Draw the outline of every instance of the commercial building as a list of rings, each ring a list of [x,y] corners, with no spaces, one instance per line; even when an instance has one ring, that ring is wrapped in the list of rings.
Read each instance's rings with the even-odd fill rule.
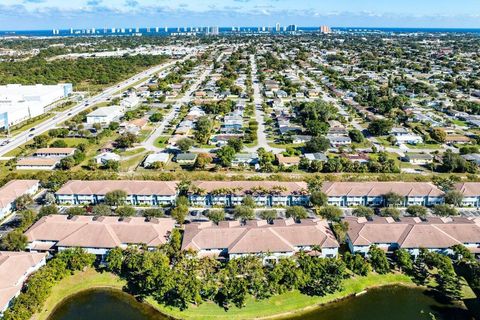
[[[219,205],[229,207],[240,205],[246,196],[251,196],[258,206],[283,206],[306,205],[310,202],[306,182],[288,182],[266,181],[194,181],[192,184],[192,191],[189,195],[189,199],[193,205],[202,206],[210,206]]]
[[[117,247],[125,248],[131,245],[145,245],[148,249],[152,249],[167,242],[171,232],[175,225],[175,220],[168,218],[157,218],[147,221],[142,217],[125,218],[121,220],[117,217],[99,217],[95,219],[93,216],[75,216],[71,218],[65,215],[52,215],[43,217],[39,220],[30,228],[25,233],[28,240],[28,250],[43,252],[50,251],[54,252],[74,248],[83,248],[89,253],[104,257],[109,250]]]
[[[39,180],[12,180],[0,188],[0,219],[4,217],[9,213],[15,208],[15,200],[19,197],[23,195],[34,195],[38,191],[39,185]]]
[[[48,106],[57,101],[68,96],[72,91],[72,85],[68,83],[67,84],[49,85],[26,85],[12,84],[0,86],[0,128],[6,129],[21,122],[43,114],[46,110]]]
[[[109,107],[102,107],[97,109],[93,111],[87,115],[87,124],[93,124],[97,123],[102,124],[108,124],[114,121],[118,121],[123,115],[123,108],[119,106],[111,106]]]
[[[22,289],[24,283],[31,274],[46,264],[46,253],[18,252],[0,252],[0,315],[1,317],[10,305],[13,299],[19,295]]]
[[[417,256],[421,248],[445,254],[452,254],[451,247],[459,244],[463,245],[474,254],[480,254],[480,219],[476,219],[460,217],[452,218],[444,218],[432,217],[425,220],[418,218],[401,218],[398,222],[391,218],[376,217],[371,220],[361,217],[348,217],[344,220],[348,223],[347,241],[349,248],[352,253],[359,253],[366,256],[371,246],[375,245],[388,252],[392,252],[398,249],[405,249],[412,255]]]
[[[182,245],[182,250],[193,249],[201,256],[211,256],[221,259],[232,259],[248,255],[262,255],[264,263],[275,261],[282,257],[289,257],[301,251],[309,252],[324,257],[337,257],[339,245],[325,220],[303,220],[298,224],[292,219],[274,220],[271,225],[265,221],[249,221],[243,226],[237,221],[224,221],[216,225],[211,222],[202,222],[186,225]],[[314,251],[313,246],[320,246],[321,252]]]
[[[444,192],[433,184],[428,182],[325,182],[321,190],[328,196],[328,204],[343,207],[349,207],[362,205],[365,206],[382,206],[386,204],[385,195],[389,193],[395,193],[405,198],[401,206],[418,205],[429,206],[444,203]]]
[[[35,157],[58,157],[62,158],[70,156],[73,156],[76,150],[76,148],[71,148],[65,147],[67,148],[45,148],[37,149],[34,154]]]
[[[152,205],[150,206],[166,205],[174,203],[177,195],[177,182],[173,181],[136,181],[116,180],[94,181],[87,181],[73,180],[68,182],[61,188],[57,191],[55,195],[58,203],[63,204],[95,204],[103,202],[105,195],[110,192],[118,190],[122,190],[126,192],[127,196],[125,200],[128,204],[135,205]]]

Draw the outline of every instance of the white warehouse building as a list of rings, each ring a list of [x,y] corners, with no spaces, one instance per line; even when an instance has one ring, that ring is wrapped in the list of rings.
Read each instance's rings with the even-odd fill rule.
[[[48,106],[55,102],[68,96],[73,90],[72,84],[66,83],[67,84],[49,85],[44,85],[40,84],[34,85],[27,85],[11,84],[0,86],[0,128],[6,129],[21,122],[43,114]]]

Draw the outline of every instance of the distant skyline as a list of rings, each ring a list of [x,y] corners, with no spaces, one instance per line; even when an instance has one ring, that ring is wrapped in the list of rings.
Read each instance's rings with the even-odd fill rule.
[[[218,26],[272,26],[278,22],[283,25],[294,24],[301,26],[314,26],[327,25],[339,27],[400,27],[423,28],[480,28],[480,0],[407,0],[401,1],[379,0],[339,0],[333,1],[301,0],[130,0],[0,0],[0,30],[25,30],[42,29],[135,27]]]

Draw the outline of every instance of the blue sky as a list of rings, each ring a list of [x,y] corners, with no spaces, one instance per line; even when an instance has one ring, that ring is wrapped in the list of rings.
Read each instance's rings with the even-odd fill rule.
[[[331,0],[327,1],[315,0],[0,0],[0,30],[36,29],[105,27],[166,26],[205,26],[209,25],[230,26],[269,26],[278,22],[283,25],[292,24],[303,26],[317,26],[321,25],[371,27],[463,27],[480,28],[480,0]]]

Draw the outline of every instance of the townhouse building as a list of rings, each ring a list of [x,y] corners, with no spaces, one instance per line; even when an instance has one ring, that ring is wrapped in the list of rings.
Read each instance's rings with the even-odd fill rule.
[[[243,199],[247,196],[251,196],[257,205],[262,207],[281,206],[309,205],[309,197],[307,189],[307,184],[304,182],[288,182],[266,181],[193,181],[189,199],[193,206],[218,206],[231,207],[242,204]]]
[[[8,214],[15,209],[15,200],[19,197],[23,195],[29,195],[33,196],[38,191],[39,187],[39,180],[12,180],[0,188],[0,219],[4,217]]]
[[[480,253],[480,219],[460,217],[450,218],[430,217],[425,220],[419,218],[405,217],[396,222],[393,218],[376,217],[371,220],[361,217],[346,217],[345,220],[348,224],[347,239],[347,243],[351,252],[367,255],[371,246],[375,245],[389,253],[399,249],[405,249],[414,257],[418,256],[421,248],[444,254],[449,254],[453,253],[451,249],[452,245],[463,245],[473,253],[478,256]]]
[[[283,257],[290,257],[301,251],[303,251],[323,257],[337,257],[339,245],[333,233],[325,220],[314,219],[310,220],[303,220],[298,224],[292,219],[281,220],[279,219],[270,224],[265,221],[248,221],[243,226],[237,221],[224,221],[216,225],[211,222],[200,222],[187,225],[185,229],[182,246],[183,250],[193,249],[200,256],[210,256],[222,260],[233,259],[249,255],[257,255],[262,257],[264,263],[274,262]],[[316,252],[316,247],[322,248]]]
[[[73,180],[68,182],[55,193],[56,199],[59,204],[69,204],[73,205],[86,204],[97,204],[104,201],[105,194],[118,190],[122,190],[126,192],[127,196],[125,202],[131,205],[141,205],[154,206],[169,205],[175,202],[177,195],[177,182],[173,181],[136,181],[118,180],[88,181]]]
[[[385,195],[391,192],[403,196],[404,200],[402,206],[416,205],[431,206],[444,203],[444,192],[433,184],[428,182],[326,182],[322,187],[322,191],[327,195],[329,204],[341,207],[350,207],[362,205],[365,206],[382,206],[386,204]]]
[[[461,192],[463,196],[462,203],[462,207],[473,207],[480,208],[480,183],[478,182],[466,182],[464,183],[460,183],[455,185],[455,189],[460,192]]]
[[[126,249],[128,246],[143,245],[149,249],[153,249],[167,242],[175,225],[175,221],[170,218],[155,218],[147,221],[142,217],[132,217],[121,220],[117,217],[111,217],[75,216],[70,218],[66,215],[50,215],[41,218],[31,227],[25,232],[28,242],[27,249],[34,252],[56,252],[74,248],[82,248],[89,253],[94,254],[103,258],[112,249],[118,247]]]

